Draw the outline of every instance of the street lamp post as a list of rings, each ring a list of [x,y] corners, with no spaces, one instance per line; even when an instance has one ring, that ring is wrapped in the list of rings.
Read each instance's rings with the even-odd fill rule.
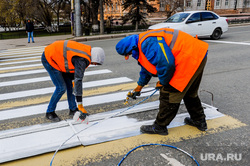
[[[185,11],[186,5],[186,0],[184,0],[183,9],[183,11]]]
[[[82,36],[82,32],[81,19],[81,13],[80,4],[80,0],[75,0],[75,24],[76,22],[75,26],[76,24],[75,29],[76,29],[75,34],[76,37]]]

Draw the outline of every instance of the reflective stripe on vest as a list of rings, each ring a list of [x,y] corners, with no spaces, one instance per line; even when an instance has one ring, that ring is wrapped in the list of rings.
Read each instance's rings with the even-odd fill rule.
[[[156,33],[165,32],[165,33],[173,35],[172,40],[169,46],[170,49],[172,50],[174,46],[178,36],[179,32],[179,30],[174,30],[174,32],[165,30],[166,29],[161,30],[151,31],[147,33],[139,39],[143,42],[144,41],[146,36],[147,36],[151,33]]]
[[[196,39],[190,35],[184,32],[177,30],[166,28],[161,28],[163,29],[152,30],[141,33],[139,36],[138,46],[139,50],[139,55],[138,62],[149,72],[153,74],[157,74],[156,66],[150,63],[142,51],[141,46],[145,39],[149,37],[163,37],[166,43],[170,48],[174,56],[175,60],[175,72],[172,78],[169,83],[173,87],[181,92],[182,92],[196,71],[204,58],[207,52],[208,48],[208,44],[200,40]]]
[[[72,57],[75,56],[81,57],[84,58],[89,61],[89,65],[91,62],[91,46],[83,44],[73,41],[69,40],[69,41],[62,40],[58,40],[51,44],[46,47],[45,48],[45,56],[49,64],[56,69],[60,71],[70,73],[74,73],[75,68],[73,64],[72,63]]]
[[[151,34],[159,33],[163,32],[167,34],[173,35],[172,39],[169,45],[170,49],[171,50],[172,50],[176,42],[179,32],[179,30],[175,30],[172,32],[173,31],[168,31],[165,29],[158,29],[160,30],[156,30],[150,31],[146,33],[145,33],[141,38],[139,34],[139,45],[138,43],[139,51],[139,56],[138,60],[140,63],[146,70],[155,75],[157,75],[157,71],[155,66],[150,63],[144,54],[141,50],[141,45],[144,40]]]
[[[63,51],[64,63],[66,71],[67,72],[74,71],[74,69],[69,69],[69,67],[67,57],[67,51],[72,51],[77,53],[84,54],[90,58],[91,60],[91,56],[89,55],[85,52],[81,50],[74,49],[67,47],[68,41],[69,40],[65,40],[63,48]]]

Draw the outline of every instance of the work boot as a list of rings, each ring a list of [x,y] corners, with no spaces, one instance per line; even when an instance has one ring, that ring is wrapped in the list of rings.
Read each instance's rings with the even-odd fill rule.
[[[46,114],[46,118],[54,122],[59,122],[61,120],[57,115],[55,112],[47,112]]]
[[[157,134],[164,135],[168,135],[168,130],[167,128],[163,126],[159,126],[158,124],[154,123],[151,125],[144,125],[140,127],[140,131],[143,133],[150,134]]]
[[[71,110],[70,108],[69,115],[70,116],[74,116],[74,114],[78,111],[79,111],[77,107],[75,110]]]
[[[207,129],[207,124],[205,119],[199,120],[200,121],[195,121],[188,117],[187,116],[184,120],[185,124],[186,124],[196,127],[200,130],[202,131],[206,131]]]

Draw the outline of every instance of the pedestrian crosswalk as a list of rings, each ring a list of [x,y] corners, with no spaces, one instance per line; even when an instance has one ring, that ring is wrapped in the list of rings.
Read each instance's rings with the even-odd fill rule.
[[[29,48],[6,50],[0,53],[0,124],[8,122],[8,120],[21,119],[25,121],[27,117],[34,115],[44,117],[50,98],[55,88],[50,79],[49,75],[43,67],[40,60],[44,47]],[[85,126],[78,124],[69,118],[57,123],[47,123],[40,125],[33,125],[25,127],[14,126],[11,130],[0,129],[0,157],[0,163],[49,152],[55,151],[60,144],[71,135],[79,131]],[[107,110],[103,109],[101,113],[95,114],[90,116],[90,125],[104,119],[109,120],[101,126],[95,127],[89,133],[79,134],[78,139],[75,138],[69,141],[63,148],[63,149],[75,146],[84,145],[89,145],[137,135],[140,134],[139,127],[144,124],[151,124],[154,120],[137,121],[137,119],[129,118],[125,116],[108,119],[114,114],[122,112],[123,115],[157,109],[159,105],[159,101],[154,101],[142,104],[139,107],[133,108],[126,112],[123,112],[125,108],[113,110]],[[83,103],[84,107],[101,105],[106,104],[114,104],[116,102],[123,102],[127,94],[127,91],[135,88],[137,84],[135,80],[121,75],[117,76],[113,76],[113,71],[109,69],[99,69],[93,65],[85,71],[84,77],[92,79],[83,82]],[[205,105],[207,117],[211,119],[224,116],[223,114],[219,113],[215,107]],[[65,94],[58,103],[56,110],[58,112],[68,109],[68,102]],[[178,117],[171,124],[169,128],[184,125],[183,118],[187,116],[187,113],[176,116]],[[155,87],[146,87],[142,90],[148,93],[142,93],[140,97],[146,97],[153,93],[149,91]],[[159,95],[158,91],[155,95]]]
[[[0,103],[1,101],[0,112],[0,120],[4,120],[34,115],[46,113],[45,112],[48,103],[42,103],[37,102],[35,103],[22,104],[20,108],[14,103],[25,98],[25,102],[31,98],[33,99],[37,97],[44,98],[40,101],[49,101],[51,95],[54,91],[55,87],[51,82],[51,80],[45,69],[36,69],[37,65],[43,67],[41,63],[40,57],[43,51],[44,47],[35,47],[37,48],[14,49],[0,53],[0,76],[1,80],[0,84],[0,88],[4,88],[7,90],[1,91]],[[87,90],[91,88],[107,86],[113,86],[121,84],[130,83],[130,85],[133,81],[132,79],[125,77],[118,77],[110,78],[111,77],[99,80],[83,82],[83,91]],[[126,92],[116,92],[116,93],[101,95],[92,97],[88,97],[88,96],[84,98],[84,105],[87,106],[122,100],[126,97]],[[84,77],[87,77],[97,75],[103,75],[112,73],[112,71],[108,69],[99,69],[94,66],[90,65],[91,68],[84,73]],[[67,101],[65,97],[57,105],[57,111],[67,109]],[[37,84],[37,88],[32,87],[32,89],[22,88],[22,86],[28,85],[32,83]],[[49,83],[49,87],[40,88],[40,84],[45,83],[43,82]],[[11,100],[13,107],[5,107]],[[23,59],[26,57],[32,58],[36,57],[38,59]],[[22,69],[18,71],[12,71],[12,69]],[[18,86],[18,87],[14,92],[13,90]],[[42,76],[38,75],[36,74],[42,74]],[[28,104],[32,104],[32,106],[28,105]],[[13,59],[8,59],[11,57]]]
[[[34,115],[40,115],[44,117],[50,98],[53,93],[55,88],[48,74],[41,64],[40,58],[43,51],[44,47],[35,47],[37,48],[14,49],[5,51],[0,53],[0,94],[1,92],[0,101],[0,123],[4,123],[8,120],[17,119],[21,118],[25,120],[25,118]],[[102,104],[122,101],[126,98],[127,91],[135,87],[136,85],[135,81],[127,77],[120,76],[116,77],[112,76],[112,71],[108,69],[99,69],[91,64],[84,74],[84,78],[92,77],[102,75],[101,79],[91,79],[91,81],[83,81],[83,102],[84,106],[94,106]],[[2,156],[0,161],[8,161],[10,160],[29,156],[31,152],[23,153],[24,149],[28,148],[25,142],[22,142],[23,138],[30,137],[29,131],[36,127],[36,131],[43,130],[36,126],[29,126],[28,133],[19,134],[26,131],[27,128],[20,128],[16,126],[9,130],[0,129],[1,146],[3,148],[0,152]],[[57,105],[56,112],[68,109],[68,105],[66,95],[64,95]],[[60,133],[64,135],[62,138],[64,139],[66,135],[71,135],[67,132],[68,128],[67,129],[59,127],[49,132]],[[10,142],[18,142],[23,145],[16,149],[15,146],[5,146]],[[52,147],[45,148],[45,144],[49,145],[48,141],[43,143],[43,149],[38,154],[48,151]],[[140,96],[143,97],[149,95],[149,93],[145,93]],[[158,106],[157,103],[147,108]],[[22,153],[17,153],[14,151],[22,151]],[[146,91],[153,88],[145,88]],[[62,122],[68,124],[67,120]],[[48,124],[48,126],[53,126],[53,124]],[[15,132],[19,133],[15,136]],[[75,143],[75,145],[79,145],[79,143]],[[15,153],[15,157],[13,157],[13,153]],[[36,154],[33,151],[32,155]]]

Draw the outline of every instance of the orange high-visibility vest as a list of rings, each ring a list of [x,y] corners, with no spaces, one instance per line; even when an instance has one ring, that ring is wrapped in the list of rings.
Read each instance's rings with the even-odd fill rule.
[[[144,32],[139,35],[138,47],[139,49],[139,56],[138,60],[143,67],[152,74],[156,75],[157,73],[156,67],[148,61],[146,57],[143,53],[141,49],[141,45],[147,37],[164,37],[165,41],[170,48],[175,58],[175,72],[172,78],[169,83],[173,87],[181,92],[183,91],[203,60],[207,52],[208,48],[208,44],[202,41],[197,39],[186,33],[181,31],[167,28],[163,28],[161,29],[157,29]]]
[[[60,71],[68,73],[74,73],[75,69],[75,68],[71,61],[73,56],[77,56],[82,57],[88,60],[90,65],[91,61],[91,46],[79,43],[74,41],[66,40],[60,40],[62,41],[57,41],[53,43],[46,47],[45,48],[45,55],[46,59],[51,66]]]

